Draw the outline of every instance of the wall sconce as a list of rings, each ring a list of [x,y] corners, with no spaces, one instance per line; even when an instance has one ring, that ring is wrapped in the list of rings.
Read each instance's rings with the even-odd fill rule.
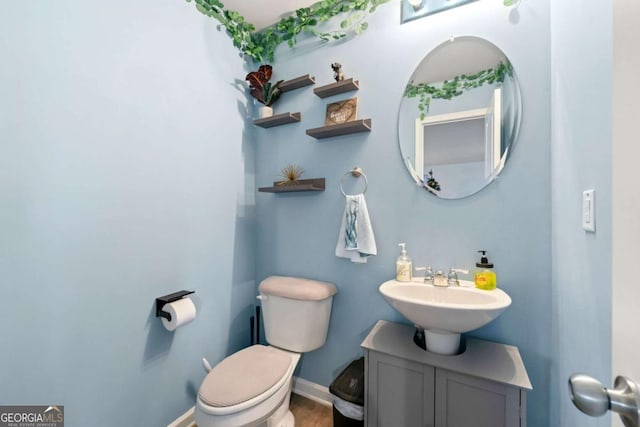
[[[401,0],[401,22],[404,23],[419,18],[447,10],[472,2],[477,0]]]

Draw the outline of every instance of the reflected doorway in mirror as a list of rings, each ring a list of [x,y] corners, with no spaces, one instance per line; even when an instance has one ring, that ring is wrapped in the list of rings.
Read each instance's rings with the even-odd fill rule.
[[[484,108],[426,117],[424,120],[416,119],[415,130],[415,161],[414,170],[430,188],[448,194],[447,187],[456,191],[471,191],[477,186],[476,182],[481,182],[498,173],[497,168],[501,166],[501,123],[499,119],[501,114],[501,88],[496,88],[490,104]],[[434,170],[439,179],[437,188],[431,184],[434,180]],[[424,172],[429,171],[428,177]]]

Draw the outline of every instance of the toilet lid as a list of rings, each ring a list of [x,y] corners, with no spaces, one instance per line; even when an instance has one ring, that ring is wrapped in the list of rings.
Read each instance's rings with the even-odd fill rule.
[[[335,285],[331,283],[301,278],[281,276],[270,276],[262,281],[259,286],[259,292],[266,294],[286,298],[307,301],[318,301],[326,299],[337,293],[337,289]]]
[[[206,377],[199,390],[199,397],[206,404],[217,407],[227,407],[242,403],[262,394],[280,381],[287,372],[291,363],[291,356],[287,353],[278,349],[261,345],[255,345],[244,349],[224,359],[213,368]]]

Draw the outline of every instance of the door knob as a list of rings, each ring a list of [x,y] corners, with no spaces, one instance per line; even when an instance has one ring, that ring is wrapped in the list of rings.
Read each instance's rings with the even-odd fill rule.
[[[613,389],[607,389],[597,380],[589,376],[582,374],[573,374],[569,380],[569,391],[571,399],[576,407],[586,414],[595,417],[604,415],[609,410],[618,413],[626,427],[640,427],[640,396],[637,385],[633,381],[628,378],[621,376],[616,377]]]

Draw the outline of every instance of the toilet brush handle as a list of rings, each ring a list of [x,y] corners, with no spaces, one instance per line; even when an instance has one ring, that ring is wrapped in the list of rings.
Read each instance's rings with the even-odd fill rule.
[[[250,318],[250,344],[252,347],[255,343],[254,339],[255,337],[255,318],[256,317],[252,316]]]
[[[256,344],[260,344],[260,326],[261,308],[258,304],[258,306],[256,306]]]

